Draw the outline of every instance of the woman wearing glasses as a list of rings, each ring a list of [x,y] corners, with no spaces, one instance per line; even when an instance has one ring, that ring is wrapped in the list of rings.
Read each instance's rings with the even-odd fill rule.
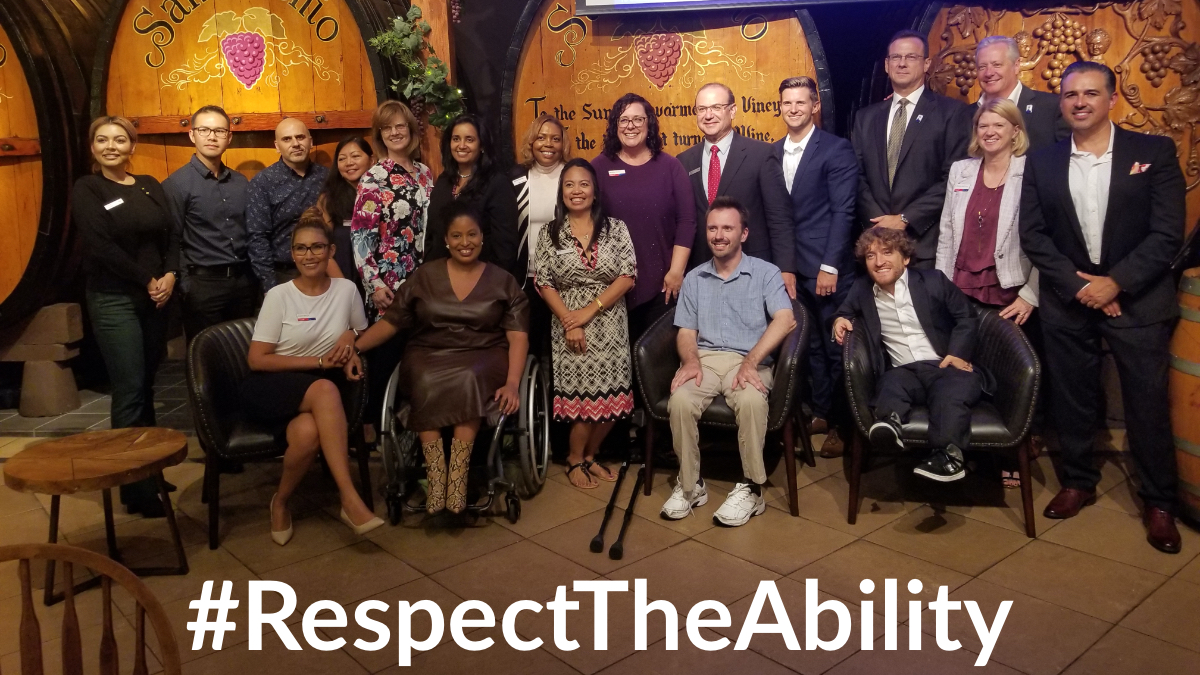
[[[267,292],[255,326],[248,357],[251,374],[243,381],[239,396],[248,419],[274,426],[277,435],[286,446],[280,484],[270,503],[272,540],[283,546],[292,538],[293,526],[287,503],[320,451],[339,489],[342,520],[357,534],[364,534],[383,524],[366,506],[353,485],[349,466],[347,421],[339,384],[347,378],[357,379],[359,362],[353,346],[356,331],[367,329],[367,319],[356,288],[350,280],[329,277],[326,266],[335,252],[321,212],[314,207],[304,213],[292,232],[291,251],[300,276]]]

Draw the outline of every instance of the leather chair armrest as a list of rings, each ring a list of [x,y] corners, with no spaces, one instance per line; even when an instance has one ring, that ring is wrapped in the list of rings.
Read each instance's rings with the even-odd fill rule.
[[[674,325],[675,308],[671,308],[646,331],[636,344],[634,364],[637,385],[648,414],[663,422],[667,418],[653,415],[655,403],[668,399],[670,395],[670,383],[679,367],[680,363],[676,345],[676,338],[678,331]]]
[[[975,355],[975,363],[990,372],[996,382],[996,389],[993,395],[993,402],[1013,437],[1019,440],[1023,439],[1030,429],[1040,386],[1040,362],[1023,331],[1011,321],[1002,318],[993,310],[981,312]]]
[[[792,305],[796,326],[783,341],[776,355],[773,382],[769,397],[768,431],[775,431],[781,428],[795,405],[797,390],[806,362],[809,337],[813,322],[809,314],[800,302],[793,300]]]
[[[853,419],[859,430],[865,435],[874,420],[869,401],[874,397],[876,384],[868,346],[862,330],[860,321],[856,320],[853,323],[855,329],[850,332],[844,342],[843,349],[844,379],[848,401]]]
[[[233,427],[240,418],[239,386],[249,372],[247,357],[255,320],[250,318],[227,322],[207,328],[194,338],[188,350],[187,373],[189,397],[201,446],[208,452],[215,452],[221,457],[226,452]]]
[[[348,381],[346,386],[342,392],[343,403],[349,430],[351,436],[359,430],[364,422],[364,415],[369,393],[369,375],[366,357],[361,357],[361,369],[362,377],[357,381]]]

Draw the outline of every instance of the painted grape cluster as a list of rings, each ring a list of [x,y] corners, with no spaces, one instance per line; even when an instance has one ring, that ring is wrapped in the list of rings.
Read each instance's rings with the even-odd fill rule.
[[[254,32],[229,33],[219,41],[228,65],[237,80],[249,89],[257,82],[263,73],[266,53],[265,47],[266,43],[262,35]]]
[[[461,4],[462,0],[450,0],[450,5],[451,19],[454,24],[459,24],[461,21]]]
[[[638,62],[649,81],[658,88],[662,89],[675,73],[681,57],[683,41],[680,35],[672,33],[668,34],[658,33],[637,36],[634,44]]]

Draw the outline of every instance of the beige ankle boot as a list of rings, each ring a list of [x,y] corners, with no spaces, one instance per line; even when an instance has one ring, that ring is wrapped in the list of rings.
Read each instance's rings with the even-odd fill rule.
[[[466,494],[470,457],[472,445],[458,439],[452,439],[449,467],[449,477],[447,487],[446,508],[453,513],[461,513],[466,507]]]
[[[428,514],[434,514],[444,509],[446,505],[446,488],[447,472],[442,439],[423,444],[422,449],[427,465],[427,510]]]

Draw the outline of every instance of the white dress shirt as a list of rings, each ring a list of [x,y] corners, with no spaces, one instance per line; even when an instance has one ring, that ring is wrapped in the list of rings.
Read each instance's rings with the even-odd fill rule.
[[[702,149],[701,169],[700,173],[706,197],[708,193],[708,176],[709,166],[711,159],[711,149],[714,145],[705,139]],[[731,129],[726,135],[715,144],[718,149],[717,155],[722,175],[728,158],[734,132]]]
[[[906,127],[911,124],[914,116],[913,113],[926,86],[923,85],[914,91],[906,96],[901,97],[893,94],[888,114],[886,128],[887,138],[889,141],[892,129],[892,120],[894,120],[901,99],[907,99],[909,103],[905,111],[907,117],[906,122]]]
[[[785,184],[790,194],[795,175],[807,144],[812,136],[816,124],[812,124],[803,138],[797,142],[792,141],[790,135],[783,140],[783,150],[782,167],[785,179]]]
[[[1100,264],[1103,229],[1106,216],[1112,171],[1112,158],[1116,127],[1110,121],[1110,137],[1106,151],[1099,157],[1078,149],[1072,134],[1069,170],[1069,186],[1071,197],[1084,237],[1090,260],[1094,264]]]
[[[895,285],[893,294],[889,294],[877,285],[873,285],[873,292],[880,323],[883,343],[889,354],[893,366],[900,366],[919,361],[940,361],[941,357],[937,354],[922,327],[912,302],[908,284],[909,274],[907,268]]]

